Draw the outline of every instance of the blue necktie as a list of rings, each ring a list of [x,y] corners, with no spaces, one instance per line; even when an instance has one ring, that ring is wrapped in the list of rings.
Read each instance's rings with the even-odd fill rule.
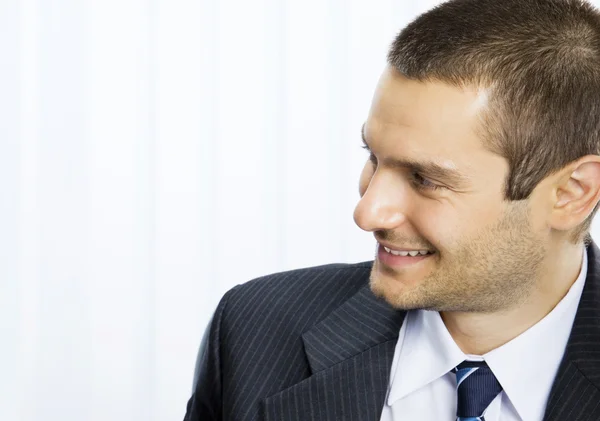
[[[498,394],[502,391],[502,387],[488,366],[485,362],[465,361],[452,370],[456,373],[458,402],[457,409],[457,421],[484,421],[483,413]]]

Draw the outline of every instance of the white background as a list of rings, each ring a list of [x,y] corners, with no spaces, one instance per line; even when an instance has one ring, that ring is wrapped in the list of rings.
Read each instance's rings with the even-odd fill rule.
[[[203,329],[222,294],[234,285],[268,273],[319,264],[371,260],[375,249],[371,234],[361,232],[352,222],[359,173],[366,158],[359,135],[390,41],[404,25],[438,1],[365,0],[0,0],[0,421],[114,421],[182,419],[190,392],[196,354]]]

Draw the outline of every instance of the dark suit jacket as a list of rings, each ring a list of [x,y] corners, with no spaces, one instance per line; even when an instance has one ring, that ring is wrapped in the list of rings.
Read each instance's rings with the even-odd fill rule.
[[[209,329],[206,346],[200,353],[197,386],[187,406],[186,421],[246,421],[255,420],[268,421],[333,420],[378,421],[384,404],[395,345],[406,312],[395,310],[374,296],[369,289],[368,280],[372,262],[355,264],[335,264],[270,275],[233,288],[224,296],[215,313]],[[544,421],[600,421],[600,250],[593,244],[588,247],[588,275],[569,340],[548,400]]]

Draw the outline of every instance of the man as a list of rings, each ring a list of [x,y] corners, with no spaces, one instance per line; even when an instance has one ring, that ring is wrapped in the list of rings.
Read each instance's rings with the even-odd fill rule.
[[[187,407],[186,420],[353,420],[362,421],[539,420],[600,421],[600,251],[587,235],[600,197],[600,14],[587,3],[573,0],[453,0],[418,17],[397,36],[388,55],[389,65],[380,79],[362,135],[370,155],[359,179],[360,200],[353,215],[358,227],[373,233],[378,245],[375,261],[356,264],[336,264],[275,274],[235,287],[224,296],[214,315],[200,358],[197,385]]]

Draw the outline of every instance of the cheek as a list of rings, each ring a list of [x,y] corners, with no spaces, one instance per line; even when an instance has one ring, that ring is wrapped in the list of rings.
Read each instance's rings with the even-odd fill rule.
[[[497,223],[502,214],[500,206],[492,206],[488,203],[462,203],[458,204],[430,201],[426,205],[422,205],[418,212],[415,211],[414,222],[423,236],[437,248],[441,250],[454,251],[458,247],[462,247],[472,239],[479,238]]]
[[[497,219],[499,214],[497,209],[489,204],[479,203],[454,197],[450,197],[437,200],[421,198],[415,198],[415,207],[411,215],[411,221],[419,234],[427,241],[444,255],[444,253],[451,255],[482,233]]]
[[[432,200],[417,199],[410,218],[413,226],[423,239],[439,250],[442,250],[448,243],[453,241],[455,237],[460,236],[460,229],[456,219],[456,215],[450,210],[446,204]]]

